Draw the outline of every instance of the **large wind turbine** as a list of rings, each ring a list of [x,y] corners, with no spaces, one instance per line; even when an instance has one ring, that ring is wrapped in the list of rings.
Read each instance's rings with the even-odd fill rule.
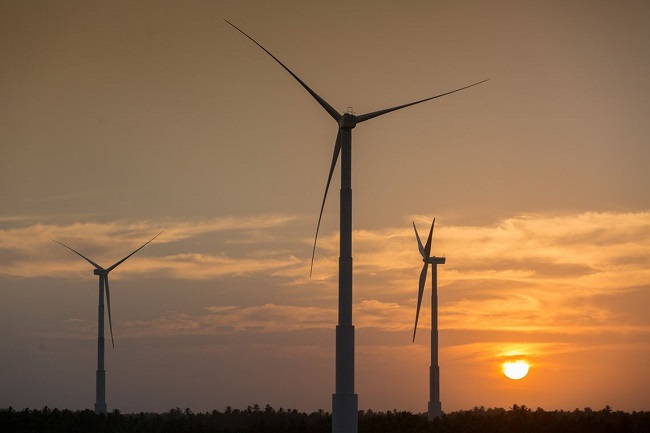
[[[351,179],[351,131],[357,124],[391,112],[450,94],[479,84],[487,80],[482,81],[457,89],[413,102],[361,115],[349,113],[341,114],[309,87],[296,75],[278,59],[250,36],[230,22],[225,21],[249,39],[264,51],[292,76],[320,105],[338,123],[338,130],[328,177],[319,216],[312,254],[312,269],[317,238],[324,207],[333,172],[340,153],[341,157],[340,225],[339,292],[339,305],[338,324],[336,328],[336,370],[335,391],[332,402],[332,428],[334,433],[356,433],[358,428],[358,396],[354,392],[354,327],[352,323],[352,202]]]
[[[53,241],[72,251],[94,266],[94,275],[98,275],[99,279],[98,329],[98,352],[96,376],[96,400],[94,409],[97,414],[101,414],[106,413],[107,409],[105,398],[105,380],[104,357],[104,293],[105,293],[109,319],[109,325],[112,344],[114,348],[110,301],[110,293],[108,279],[108,274],[126,260],[152,241],[163,232],[160,232],[150,240],[134,251],[108,268],[104,268],[72,248],[58,241]]]
[[[419,250],[423,260],[424,264],[420,273],[418,297],[413,338],[413,342],[415,339],[420,309],[429,265],[432,264],[432,273],[431,277],[432,285],[431,310],[431,347],[430,384],[428,408],[428,418],[430,421],[441,415],[440,387],[438,357],[438,325],[437,320],[438,312],[437,283],[437,264],[445,264],[446,260],[444,257],[438,257],[430,255],[433,230],[435,222],[434,217],[426,244],[423,246],[418,233],[414,221],[413,225],[414,228]]]

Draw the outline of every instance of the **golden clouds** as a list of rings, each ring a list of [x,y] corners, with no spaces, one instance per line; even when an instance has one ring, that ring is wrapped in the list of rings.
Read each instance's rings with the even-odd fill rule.
[[[650,300],[650,212],[626,213],[609,212],[568,215],[538,215],[509,218],[490,226],[447,226],[443,217],[439,218],[434,232],[432,252],[437,255],[447,254],[447,264],[439,267],[440,329],[588,333],[604,329],[626,332],[647,332],[650,327],[635,305],[625,309],[611,299],[625,299],[630,292],[645,302]],[[338,234],[324,234],[319,241],[313,281],[308,279],[310,237],[295,235],[295,217],[274,215],[267,216],[190,221],[79,223],[64,225],[30,224],[0,231],[0,246],[3,256],[0,266],[0,275],[25,278],[42,277],[91,278],[87,264],[52,244],[51,239],[60,238],[104,265],[103,257],[119,258],[156,230],[163,229],[165,233],[115,276],[122,279],[139,275],[141,279],[155,277],[189,281],[228,278],[276,280],[272,285],[274,301],[263,305],[267,314],[273,306],[276,315],[249,316],[246,309],[236,310],[242,322],[253,321],[259,329],[294,329],[304,325],[277,325],[283,320],[299,324],[303,323],[292,308],[312,298],[314,311],[300,312],[316,318],[324,298],[335,299],[338,249]],[[391,331],[405,331],[411,325],[421,261],[410,222],[403,227],[374,230],[355,230],[354,235],[355,284],[355,320],[358,326]],[[308,288],[298,302],[295,293],[302,287]],[[293,287],[293,300],[285,294],[288,287]],[[418,223],[428,223],[429,217],[416,217]],[[321,312],[327,316],[331,313],[328,306]],[[425,313],[423,325],[429,320]]]
[[[226,305],[215,305],[207,307],[199,314],[191,314],[174,312],[151,320],[130,320],[124,323],[126,330],[122,333],[132,337],[157,336],[208,335],[239,333],[280,333],[315,330],[331,330],[336,322],[337,312],[335,307],[307,306],[267,303],[267,304],[248,306]],[[355,313],[358,327],[371,328],[384,332],[410,330],[410,309],[394,304],[375,301],[364,301],[358,304]]]
[[[33,277],[76,277],[80,274],[87,274],[87,263],[66,254],[52,243],[53,239],[61,240],[102,265],[107,266],[125,255],[157,231],[164,231],[150,246],[118,274],[117,278],[130,274],[151,274],[163,272],[170,277],[204,279],[227,274],[243,273],[250,269],[281,269],[282,265],[277,260],[269,265],[263,258],[247,266],[229,258],[223,253],[217,254],[184,252],[155,257],[149,255],[153,246],[170,245],[199,238],[221,233],[240,233],[235,242],[242,243],[251,236],[247,232],[266,231],[283,226],[297,218],[288,216],[266,215],[261,217],[250,217],[238,218],[230,217],[191,221],[125,221],[74,223],[63,225],[37,223],[0,230],[0,247],[3,257],[0,267],[0,275],[28,278]],[[292,263],[292,258],[285,255],[287,261]],[[21,221],[10,221],[17,224]]]

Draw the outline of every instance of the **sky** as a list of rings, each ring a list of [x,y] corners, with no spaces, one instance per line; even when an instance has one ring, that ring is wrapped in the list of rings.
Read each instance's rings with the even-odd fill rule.
[[[644,1],[308,1],[0,1],[0,328],[0,407],[92,409],[95,395],[98,283],[88,263],[51,240],[61,241],[107,267],[162,231],[158,238],[111,273],[111,300],[115,348],[106,347],[107,409],[161,412],[176,407],[205,411],[258,404],[309,411],[330,410],[334,384],[334,333],[337,315],[338,168],[325,208],[311,279],[309,273],[312,243],[337,129],[330,116],[273,60],[223,20],[227,18],[271,51],[339,112],[365,113],[421,99],[489,78],[485,84],[359,124],[353,131],[352,180],[353,193],[354,321],[356,329],[356,389],[360,409],[426,411],[428,398],[430,281],[427,286],[415,344],[412,337],[421,261],[411,222],[424,234],[436,217],[432,253],[447,258],[438,271],[441,397],[443,411],[522,404],[551,410],[610,406],[620,411],[648,410],[650,346],[650,122],[650,5]],[[504,361],[522,358],[530,364],[529,375],[518,382],[506,378],[499,368]]]

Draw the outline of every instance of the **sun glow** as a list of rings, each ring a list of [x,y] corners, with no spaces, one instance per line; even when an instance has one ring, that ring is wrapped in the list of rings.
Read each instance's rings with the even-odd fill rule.
[[[529,366],[527,362],[523,360],[518,360],[514,361],[509,361],[502,364],[503,371],[506,377],[515,380],[521,379],[527,375],[529,370]]]

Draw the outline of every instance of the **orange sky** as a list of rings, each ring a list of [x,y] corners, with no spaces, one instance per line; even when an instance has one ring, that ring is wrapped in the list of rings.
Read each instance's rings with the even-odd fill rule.
[[[641,2],[530,2],[462,3],[414,2],[398,7],[391,2],[339,2],[308,6],[289,2],[98,2],[2,3],[0,12],[0,160],[0,406],[91,408],[94,396],[97,281],[87,263],[50,241],[59,240],[108,266],[163,229],[165,233],[110,275],[116,349],[106,351],[108,410],[163,411],[176,406],[202,411],[257,403],[306,410],[329,409],[334,388],[334,337],[338,251],[338,178],[333,182],[319,238],[313,278],[309,279],[311,245],[337,126],[274,61],[221,20],[227,17],[267,47],[340,112],[351,104],[359,114],[430,96],[486,78],[486,84],[359,125],[353,132],[354,252],[354,322],[356,326],[356,385],[360,409],[425,411],[428,392],[429,281],[417,341],[411,344],[420,262],[411,222],[425,229],[436,216],[432,253],[448,259],[439,269],[441,398],[444,411],[518,404],[555,410],[609,405],[620,410],[647,410],[650,351],[650,213],[647,198],[650,126],[648,6]],[[504,378],[499,365],[516,354],[531,362],[529,376],[517,382]]]

